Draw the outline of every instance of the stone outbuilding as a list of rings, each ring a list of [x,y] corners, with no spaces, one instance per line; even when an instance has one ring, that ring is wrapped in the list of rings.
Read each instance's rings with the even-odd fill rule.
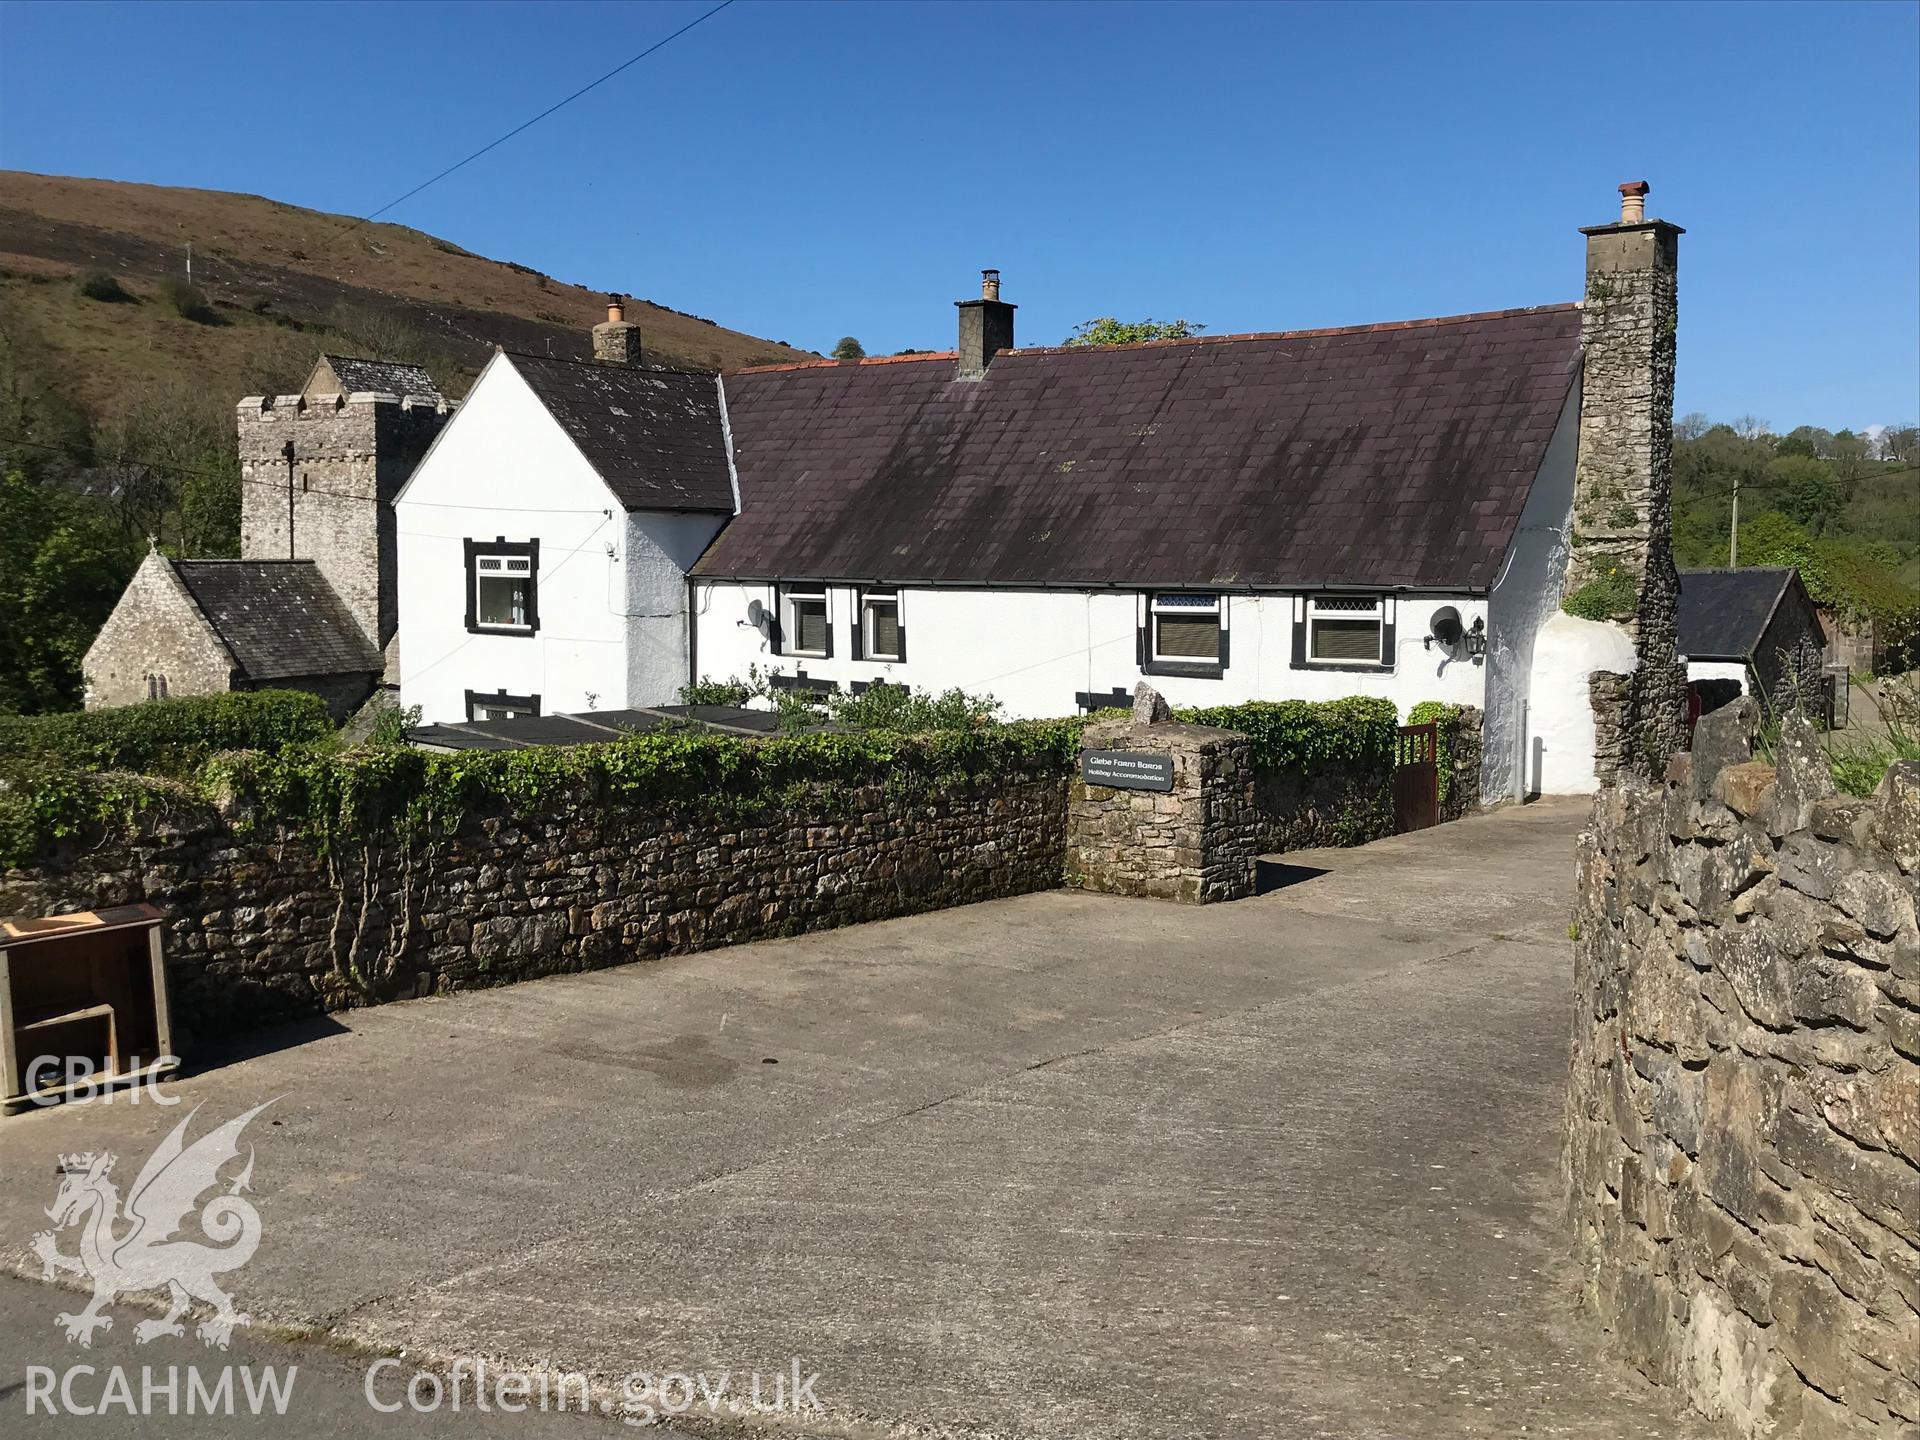
[[[274,688],[302,690],[321,696],[338,722],[367,699],[381,676],[384,662],[312,560],[173,560],[155,549],[149,554],[82,662],[89,709],[171,697]]]

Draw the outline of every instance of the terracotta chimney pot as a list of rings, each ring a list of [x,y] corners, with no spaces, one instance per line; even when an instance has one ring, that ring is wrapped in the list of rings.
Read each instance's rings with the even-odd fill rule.
[[[1643,224],[1645,217],[1645,198],[1651,189],[1647,181],[1625,182],[1618,187],[1621,197],[1621,224]]]
[[[982,273],[982,298],[987,300],[998,301],[1000,297],[1000,272],[996,269],[984,269]]]
[[[624,296],[616,293],[608,296],[608,323],[621,323],[624,319]]]

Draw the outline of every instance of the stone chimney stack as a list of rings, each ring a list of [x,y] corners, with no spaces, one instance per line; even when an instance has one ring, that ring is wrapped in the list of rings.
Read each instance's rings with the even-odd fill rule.
[[[640,326],[625,320],[625,297],[616,293],[608,296],[608,320],[593,327],[592,335],[594,360],[602,363],[632,366],[641,364],[642,351]]]
[[[981,299],[955,302],[959,312],[957,379],[977,379],[983,377],[996,352],[1014,347],[1014,312],[1017,307],[1000,299],[1000,275],[997,269],[982,270]]]
[[[1682,228],[1645,215],[1646,181],[1620,184],[1620,220],[1581,230],[1587,238],[1585,291],[1582,307],[1583,376],[1571,543],[1565,586],[1569,610],[1591,617],[1604,613],[1633,637],[1639,661],[1624,722],[1633,734],[1639,758],[1653,766],[1678,747],[1684,714],[1684,670],[1676,660],[1677,575],[1671,551],[1672,429],[1677,323],[1677,246]]]

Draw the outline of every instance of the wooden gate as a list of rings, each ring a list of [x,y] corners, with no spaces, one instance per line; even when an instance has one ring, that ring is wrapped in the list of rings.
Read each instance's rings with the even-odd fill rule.
[[[1439,823],[1439,800],[1437,750],[1437,722],[1421,725],[1400,727],[1397,734],[1393,783],[1396,833],[1427,828]]]

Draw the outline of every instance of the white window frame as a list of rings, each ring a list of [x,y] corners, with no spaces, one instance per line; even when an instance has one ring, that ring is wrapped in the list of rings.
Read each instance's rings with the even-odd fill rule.
[[[468,598],[474,633],[530,635],[538,630],[538,550],[526,544],[471,542],[468,582],[472,590]],[[484,581],[501,579],[522,581],[524,620],[517,623],[484,620],[481,587]]]
[[[859,613],[857,621],[861,639],[860,658],[874,662],[900,663],[905,661],[904,646],[899,646],[894,652],[884,653],[876,647],[872,622],[872,609],[876,604],[889,605],[894,609],[896,636],[903,634],[904,616],[900,592],[896,587],[874,587],[859,591]]]
[[[1225,603],[1222,595],[1211,592],[1169,592],[1153,592],[1148,609],[1148,659],[1156,665],[1220,666],[1224,664]],[[1210,615],[1215,620],[1216,644],[1212,657],[1162,653],[1159,644],[1159,620],[1163,616],[1188,620]],[[1178,596],[1186,603],[1166,603]]]
[[[829,659],[832,649],[831,633],[832,615],[830,588],[823,583],[816,586],[803,584],[783,586],[781,590],[783,643],[782,654],[801,658]],[[797,622],[797,602],[817,602],[821,605],[825,621],[825,645],[819,649],[803,649],[799,643],[800,628]]]
[[[1385,638],[1388,620],[1388,597],[1378,594],[1327,594],[1307,596],[1305,600],[1304,621],[1306,627],[1303,660],[1309,666],[1338,667],[1364,666],[1382,668],[1389,666],[1392,658],[1385,655]],[[1357,601],[1370,602],[1376,637],[1374,658],[1369,660],[1352,657],[1316,657],[1315,638],[1320,619],[1350,621],[1367,613],[1350,607]],[[1347,608],[1336,608],[1327,602],[1335,602]]]

